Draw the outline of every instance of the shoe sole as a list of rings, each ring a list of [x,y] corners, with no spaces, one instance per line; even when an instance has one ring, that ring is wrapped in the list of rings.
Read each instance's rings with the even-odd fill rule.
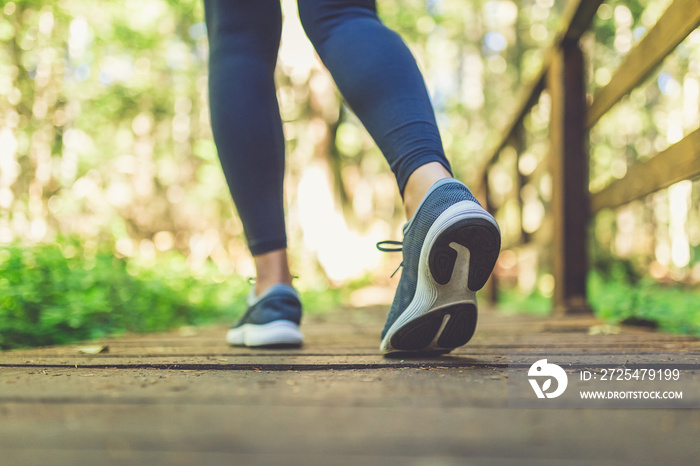
[[[303,340],[303,336],[299,329],[298,325],[291,321],[283,320],[278,320],[263,325],[247,324],[231,329],[227,332],[226,339],[227,343],[233,346],[246,346],[253,347],[276,346],[285,346],[296,347],[301,346]]]
[[[476,292],[484,286],[494,267],[500,251],[500,231],[494,219],[477,204],[471,201],[462,201],[450,207],[437,218],[426,235],[419,260],[417,286],[413,300],[390,328],[381,344],[380,349],[383,353],[400,352],[418,352],[445,353],[467,343],[473,335],[477,324],[477,311]]]

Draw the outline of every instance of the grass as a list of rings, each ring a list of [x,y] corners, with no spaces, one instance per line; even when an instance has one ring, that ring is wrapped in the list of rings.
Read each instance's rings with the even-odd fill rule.
[[[681,284],[672,285],[659,283],[649,277],[631,278],[627,269],[621,265],[609,267],[604,271],[595,269],[590,272],[587,285],[589,302],[596,316],[612,324],[627,323],[637,323],[655,327],[662,331],[700,336],[700,289]],[[551,312],[552,304],[551,298],[545,297],[538,293],[526,294],[514,289],[500,291],[498,307],[507,312],[514,312],[545,316]]]
[[[529,294],[524,293],[514,288],[512,289],[499,290],[498,306],[499,310],[509,313],[521,313],[540,316],[545,316],[550,314],[552,307],[552,302],[551,298],[546,297],[537,292]]]
[[[633,283],[620,276],[607,276],[594,271],[589,277],[588,286],[590,303],[599,317],[613,323],[630,321],[645,322],[657,327],[663,331],[700,336],[700,290],[680,284],[667,285],[659,283],[650,278],[645,277]]]
[[[155,332],[183,326],[219,322],[232,323],[244,313],[249,284],[241,276],[221,274],[212,262],[193,272],[183,255],[174,254],[162,257],[155,263],[115,257],[110,251],[89,251],[75,241],[64,241],[60,243],[27,247],[13,246],[0,248],[0,350],[24,347],[62,344],[131,332]],[[340,290],[321,290],[303,291],[302,296],[306,311],[311,313],[336,308],[345,294]]]

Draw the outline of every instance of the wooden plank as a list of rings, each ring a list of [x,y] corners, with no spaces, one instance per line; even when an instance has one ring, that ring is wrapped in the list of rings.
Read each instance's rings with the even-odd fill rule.
[[[483,464],[518,465],[604,464],[610,466],[637,464],[695,465],[700,454],[696,411],[679,409],[600,409],[596,410],[508,409],[508,380],[497,375],[437,373],[432,371],[397,371],[384,381],[362,382],[370,374],[357,373],[357,380],[304,380],[304,374],[291,373],[283,379],[263,376],[211,380],[212,390],[230,393],[207,405],[164,393],[162,402],[137,404],[119,403],[119,391],[112,403],[29,403],[1,405],[4,423],[0,423],[0,447],[5,465],[102,465],[147,464],[151,466],[226,464],[237,465],[381,465],[385,466]]]
[[[523,377],[536,359],[566,355],[570,394],[575,394],[576,373],[585,368],[619,367],[680,368],[680,380],[651,389],[683,391],[683,402],[692,409],[700,405],[698,363],[700,355],[700,339],[622,326],[620,333],[589,335],[589,329],[602,323],[590,317],[542,318],[482,311],[475,339],[457,353],[422,360],[414,358],[386,359],[377,353],[378,332],[385,319],[386,307],[373,309],[352,308],[307,317],[303,328],[310,341],[307,348],[285,351],[287,367],[220,366],[232,357],[274,362],[279,358],[280,350],[227,348],[223,341],[226,326],[199,330],[194,338],[174,332],[159,335],[131,336],[99,341],[110,346],[110,352],[85,359],[106,361],[104,367],[76,368],[67,360],[59,367],[29,367],[33,354],[51,361],[73,355],[83,346],[0,352],[0,356],[20,359],[17,367],[0,367],[0,449],[4,464],[101,465],[142,464],[157,465],[248,464],[292,465],[325,464],[470,464],[565,464],[577,462],[625,465],[632,463],[695,464],[700,453],[696,413],[690,409],[583,409],[568,417],[556,409],[509,409],[509,399],[535,395]],[[149,354],[149,348],[169,347],[209,351],[199,355],[208,367],[124,367],[116,368],[106,355]],[[297,356],[323,363],[321,353],[349,342],[371,342],[375,353],[369,366],[304,367]],[[624,390],[641,390],[637,383],[627,381]],[[220,358],[222,350],[237,353]],[[190,364],[184,357],[178,357],[175,362]],[[670,430],[664,441],[653,441]],[[460,364],[470,358],[480,364]],[[400,364],[399,369],[376,364]]]
[[[645,161],[630,166],[625,177],[614,182],[604,189],[591,195],[591,211],[595,213],[605,208],[613,208],[617,207],[686,179],[692,179],[700,176],[700,130],[699,128],[682,140],[653,157]]]
[[[552,175],[553,187],[552,210],[554,228],[553,239],[553,250],[555,286],[554,297],[555,312],[562,314],[592,312],[587,303],[586,292],[586,283],[588,268],[587,252],[588,196],[588,155],[586,149],[587,134],[584,127],[586,111],[583,54],[576,40],[562,42],[559,54],[552,62],[548,80],[552,103],[550,130]]]
[[[34,363],[28,364],[23,361],[10,359],[0,367],[4,375],[18,373],[33,375],[43,375],[62,374],[66,371],[82,371],[86,372],[140,370],[249,372],[254,371],[282,372],[295,371],[340,371],[427,368],[506,368],[510,365],[532,365],[532,352],[546,352],[567,358],[569,367],[603,366],[620,364],[620,356],[625,356],[628,363],[652,365],[668,365],[670,360],[675,367],[700,370],[700,351],[688,351],[687,347],[698,346],[691,344],[684,345],[684,351],[657,351],[658,345],[645,348],[641,351],[632,344],[590,353],[590,345],[599,342],[605,344],[609,337],[599,338],[586,335],[583,342],[568,343],[568,335],[558,335],[555,344],[540,345],[533,338],[526,342],[528,346],[524,348],[506,347],[510,352],[508,359],[504,358],[500,347],[490,348],[468,354],[456,354],[439,358],[424,356],[420,357],[403,355],[403,359],[378,356],[340,358],[336,356],[322,356],[303,358],[289,356],[276,358],[272,356],[260,357],[256,362],[244,361],[229,358],[229,362],[180,357],[176,360],[166,361],[162,359],[98,359],[90,361],[55,361],[50,358],[36,359]],[[0,400],[11,394],[6,387],[0,395]],[[26,389],[13,394],[18,397],[26,393]]]
[[[614,74],[612,80],[597,93],[589,110],[586,127],[590,128],[612,107],[643,80],[700,24],[700,0],[675,0],[655,25],[630,52],[623,63]]]

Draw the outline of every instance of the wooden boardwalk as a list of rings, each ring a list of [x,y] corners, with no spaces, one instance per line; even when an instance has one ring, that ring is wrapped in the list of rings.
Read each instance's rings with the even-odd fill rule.
[[[188,328],[166,334],[125,337],[80,345],[0,353],[0,464],[151,464],[390,464],[413,465],[494,464],[696,464],[700,454],[700,409],[517,409],[508,407],[508,365],[532,365],[532,355],[565,354],[575,367],[594,367],[606,358],[624,358],[628,363],[677,364],[692,387],[683,396],[700,407],[700,340],[635,328],[609,328],[589,318],[537,318],[482,312],[474,340],[449,356],[430,358],[386,358],[377,353],[378,337],[386,310],[368,308],[343,310],[305,320],[306,345],[301,349],[254,350],[227,347],[223,342],[224,327]],[[92,355],[80,352],[95,346],[106,346],[106,352]]]

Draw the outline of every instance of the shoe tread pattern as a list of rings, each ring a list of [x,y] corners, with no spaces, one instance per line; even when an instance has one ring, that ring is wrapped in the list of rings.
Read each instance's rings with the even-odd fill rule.
[[[391,339],[391,345],[395,351],[436,351],[445,352],[466,344],[474,334],[477,320],[477,310],[475,305],[471,303],[460,303],[433,311],[410,322],[396,332]],[[442,325],[444,318],[448,313],[450,317],[437,340],[436,344],[431,345]]]
[[[454,242],[460,244],[469,249],[470,253],[469,277],[467,287],[473,291],[477,291],[484,286],[494,267],[500,251],[500,234],[495,226],[489,220],[478,218],[474,219],[465,219],[452,225],[439,235],[432,248],[428,260],[430,271],[435,281],[442,286],[450,282],[458,252],[449,245]]]

